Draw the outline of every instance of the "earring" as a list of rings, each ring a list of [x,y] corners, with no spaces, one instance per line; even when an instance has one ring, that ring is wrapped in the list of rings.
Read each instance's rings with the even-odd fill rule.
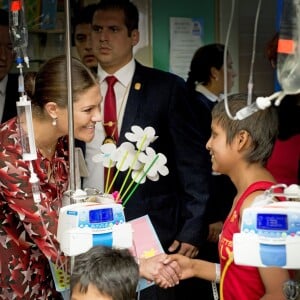
[[[57,125],[57,118],[53,118],[52,121],[52,125],[55,126]]]

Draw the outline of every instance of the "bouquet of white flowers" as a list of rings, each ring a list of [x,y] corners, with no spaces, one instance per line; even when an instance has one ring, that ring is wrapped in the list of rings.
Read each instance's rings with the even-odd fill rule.
[[[155,135],[155,131],[153,127],[147,127],[144,129],[138,126],[132,126],[131,128],[132,132],[128,132],[124,135],[129,142],[124,142],[118,147],[113,143],[109,143],[103,144],[100,148],[100,153],[93,156],[93,161],[97,163],[101,162],[104,167],[108,168],[107,180],[105,186],[105,193],[107,194],[112,193],[116,202],[120,202],[124,207],[138,186],[146,181],[146,178],[153,181],[158,181],[159,175],[166,176],[169,172],[169,171],[166,165],[167,159],[165,155],[161,153],[156,153],[154,149],[148,146],[159,137]],[[122,172],[127,171],[127,173],[123,183],[119,191],[111,191],[113,185],[120,171]],[[116,168],[116,172],[111,183],[108,182],[109,174],[111,168]]]

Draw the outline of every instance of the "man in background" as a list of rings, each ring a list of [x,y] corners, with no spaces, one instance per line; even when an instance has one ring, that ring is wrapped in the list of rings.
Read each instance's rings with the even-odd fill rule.
[[[75,16],[73,22],[73,37],[76,48],[78,55],[82,62],[96,74],[97,72],[97,60],[94,55],[92,51],[91,38],[91,24],[94,11],[96,6],[95,4],[91,4],[82,8],[80,11],[75,12]]]
[[[75,11],[73,22],[73,44],[75,45],[77,52],[79,58],[85,66],[89,68],[96,77],[97,72],[97,68],[98,62],[92,51],[91,38],[91,26],[93,14],[95,10],[96,4],[91,4],[83,7],[79,10]],[[83,155],[85,155],[85,143],[79,140],[75,140],[75,146],[81,148]]]
[[[9,16],[7,11],[3,9],[0,9],[0,123],[2,123],[13,117],[17,115],[16,102],[19,98],[18,89],[18,75],[8,73],[11,71],[15,57],[9,31]]]

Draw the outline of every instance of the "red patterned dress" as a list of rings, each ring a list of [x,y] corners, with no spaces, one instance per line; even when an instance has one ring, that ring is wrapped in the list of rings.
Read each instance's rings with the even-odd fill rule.
[[[45,158],[38,151],[38,159],[32,162],[34,170],[40,180],[41,194],[40,211],[32,198],[32,188],[29,182],[30,174],[28,161],[23,161],[20,143],[20,138],[16,118],[0,125],[0,299],[12,300],[17,299],[60,299],[60,295],[55,290],[49,265],[48,258],[53,262],[62,261],[63,257],[59,256],[58,245],[55,234],[57,229],[58,213],[61,203],[62,194],[68,187],[68,142],[66,137],[59,139],[54,157],[51,161]]]

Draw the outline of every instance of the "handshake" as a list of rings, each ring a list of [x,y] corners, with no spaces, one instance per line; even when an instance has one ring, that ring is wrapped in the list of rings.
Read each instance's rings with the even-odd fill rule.
[[[153,282],[162,288],[168,288],[173,287],[178,284],[180,280],[190,278],[194,276],[193,266],[194,264],[193,262],[194,260],[186,256],[179,254],[168,254],[162,253],[149,258],[144,258],[140,259],[139,264],[140,276],[148,280]]]

